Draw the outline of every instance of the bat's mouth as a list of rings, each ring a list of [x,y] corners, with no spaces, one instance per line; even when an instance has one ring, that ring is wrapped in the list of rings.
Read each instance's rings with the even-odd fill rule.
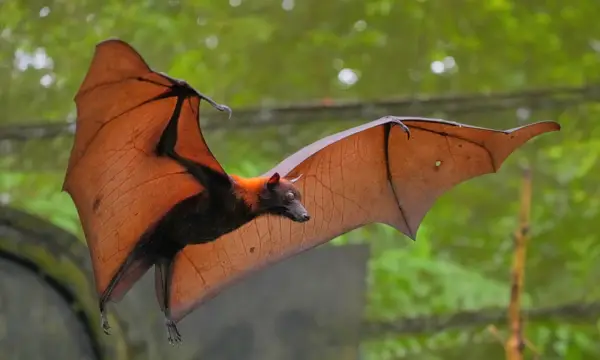
[[[274,212],[281,216],[283,216],[290,219],[291,220],[296,222],[303,223],[307,221],[311,218],[307,211],[304,209],[297,209],[300,211],[295,211],[295,209],[292,209],[284,207],[280,207],[274,210]]]
[[[294,214],[288,215],[288,217],[294,221],[302,223],[307,221],[310,220],[310,215],[306,212],[298,215]]]
[[[310,220],[310,216],[304,206],[298,201],[295,201],[285,207],[286,216],[292,220],[296,222],[303,223]]]

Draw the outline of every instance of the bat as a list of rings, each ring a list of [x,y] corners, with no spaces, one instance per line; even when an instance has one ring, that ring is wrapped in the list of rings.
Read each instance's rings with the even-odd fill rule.
[[[415,241],[420,223],[437,198],[458,184],[481,175],[497,172],[504,161],[512,152],[536,136],[561,129],[556,122],[546,121],[502,131],[466,125],[437,119],[387,116],[318,140],[293,154],[261,176],[248,178],[226,173],[205,142],[200,125],[199,107],[202,100],[231,116],[231,109],[198,92],[186,82],[152,70],[132,46],[120,40],[109,39],[97,45],[88,71],[74,99],[77,110],[76,130],[63,186],[75,204],[92,261],[102,327],[106,333],[111,333],[106,314],[107,302],[118,302],[149,269],[153,266],[157,301],[164,315],[168,341],[174,345],[182,340],[176,324],[203,302],[215,296],[224,288],[258,270],[329,241],[342,234],[371,223],[388,224]]]

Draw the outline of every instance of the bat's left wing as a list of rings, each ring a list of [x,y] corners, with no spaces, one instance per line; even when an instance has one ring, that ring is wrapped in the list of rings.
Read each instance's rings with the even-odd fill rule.
[[[303,196],[302,201],[313,219],[305,223],[295,223],[287,219],[271,216],[263,216],[237,230],[222,237],[211,243],[186,247],[177,257],[173,278],[171,300],[174,318],[179,321],[198,304],[214,295],[227,284],[265,266],[326,242],[340,235],[369,223],[387,223],[414,240],[422,220],[437,198],[457,184],[480,175],[496,172],[511,153],[530,139],[543,133],[560,130],[560,126],[554,122],[541,122],[505,131],[499,131],[432,119],[386,117],[322,139],[293,154],[270,171],[267,175],[277,172],[288,178],[301,177],[296,183]]]

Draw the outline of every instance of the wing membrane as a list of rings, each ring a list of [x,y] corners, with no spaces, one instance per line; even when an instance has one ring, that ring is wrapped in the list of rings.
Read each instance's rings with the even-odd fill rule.
[[[117,270],[139,240],[141,235],[178,202],[203,190],[202,186],[175,161],[169,158],[157,156],[155,149],[164,130],[175,112],[178,97],[185,96],[178,119],[176,152],[181,156],[205,164],[216,171],[224,172],[205,142],[198,123],[200,97],[194,91],[178,92],[182,85],[167,77],[152,71],[137,52],[130,45],[118,40],[110,40],[98,44],[87,74],[75,98],[77,109],[76,133],[63,187],[71,196],[76,206],[90,251],[98,294],[102,293]],[[140,264],[132,268],[115,292],[114,298],[120,297],[142,276],[151,264]]]
[[[396,118],[383,118],[367,124],[322,139],[292,155],[266,174],[277,172],[289,178],[303,175],[296,184],[303,194],[303,203],[313,218],[305,223],[295,223],[287,219],[264,216],[211,243],[186,247],[178,256],[175,267],[171,300],[174,317],[179,320],[200,303],[218,293],[220,289],[256,270],[321,244],[349,231],[370,223],[387,223],[414,239],[421,221],[436,199],[455,185],[477,176],[497,171],[502,163],[509,154],[534,136],[559,129],[558,123],[542,122],[506,131],[496,131],[432,119]],[[402,127],[400,121],[410,129],[410,139]]]

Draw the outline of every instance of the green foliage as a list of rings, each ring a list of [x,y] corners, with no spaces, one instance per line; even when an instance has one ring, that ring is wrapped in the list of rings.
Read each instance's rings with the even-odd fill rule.
[[[86,71],[95,43],[113,35],[132,42],[154,68],[185,79],[202,92],[234,108],[238,108],[327,98],[372,100],[406,96],[521,90],[530,88],[578,85],[600,81],[600,24],[597,20],[600,4],[592,0],[577,0],[568,3],[503,0],[450,2],[432,1],[401,2],[388,0],[296,1],[291,11],[272,1],[123,1],[93,2],[81,0],[36,2],[18,0],[0,2],[0,124],[19,125],[43,120],[60,122],[74,117],[73,97]],[[335,239],[335,244],[369,241],[371,250],[367,319],[394,319],[406,316],[442,314],[507,304],[513,232],[517,223],[520,166],[528,163],[535,169],[531,237],[527,266],[525,306],[538,307],[571,302],[600,300],[597,279],[600,274],[600,248],[598,220],[600,209],[600,104],[585,103],[557,108],[490,110],[474,115],[464,114],[450,120],[499,128],[550,118],[559,121],[564,129],[528,144],[509,158],[498,174],[477,178],[441,197],[426,218],[415,243],[384,225],[369,226]],[[42,216],[81,236],[76,210],[67,194],[60,192],[70,144],[69,139],[12,144],[8,150],[1,146],[0,194],[10,194],[10,204]],[[289,153],[322,136],[355,124],[344,122],[305,125],[299,124],[270,128],[205,132],[211,147],[228,171],[248,175],[260,174]],[[483,329],[457,329],[434,334],[394,337],[365,342],[365,359],[503,359],[502,346]],[[547,359],[586,359],[599,357],[596,322],[592,316],[587,323],[573,324],[549,320],[527,324],[527,336]],[[43,48],[53,63],[20,70],[14,59],[17,51],[32,53]],[[352,85],[339,82],[338,75],[342,69],[352,69],[359,79]],[[432,115],[416,107],[413,113],[396,115]],[[47,88],[39,84],[42,78],[54,80]]]
[[[80,227],[75,207],[67,194],[59,191],[62,178],[61,174],[42,174],[20,173],[7,173],[0,175],[0,194],[9,194],[8,200],[11,206],[34,213],[75,234],[80,234]]]

